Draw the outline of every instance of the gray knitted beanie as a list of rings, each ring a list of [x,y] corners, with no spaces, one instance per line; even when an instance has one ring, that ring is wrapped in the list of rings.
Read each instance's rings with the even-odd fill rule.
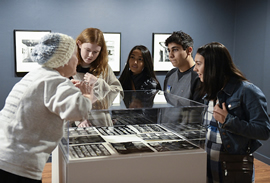
[[[76,46],[75,41],[73,38],[67,35],[59,33],[50,33],[45,35],[45,36],[41,38],[39,44],[36,45],[33,50],[31,56],[32,60],[45,67],[52,68],[57,68],[61,66],[63,66],[68,63],[71,57],[74,52]]]

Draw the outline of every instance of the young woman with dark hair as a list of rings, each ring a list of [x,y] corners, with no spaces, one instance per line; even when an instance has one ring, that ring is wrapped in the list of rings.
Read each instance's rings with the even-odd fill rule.
[[[129,54],[127,62],[125,67],[119,79],[120,83],[122,84],[123,90],[150,90],[154,89],[157,90],[161,90],[161,87],[157,79],[153,70],[153,63],[152,58],[150,52],[145,46],[141,45],[136,45],[138,46],[133,47]]]
[[[245,162],[241,159],[237,161],[243,154],[247,159],[252,160],[250,154],[256,151],[262,145],[258,140],[268,140],[270,133],[270,128],[269,119],[267,111],[267,102],[264,94],[258,87],[248,81],[241,72],[235,65],[228,50],[223,44],[216,42],[212,42],[199,48],[195,57],[195,64],[194,71],[197,72],[202,83],[200,88],[203,95],[205,95],[205,102],[208,103],[210,110],[212,107],[212,118],[207,121],[208,129],[206,137],[207,165],[207,172],[208,182],[240,182],[252,182],[254,179],[253,163],[248,166],[247,161]],[[234,161],[232,167],[237,168],[238,166],[238,171],[232,171],[229,166],[230,161]],[[241,169],[244,166],[245,170]]]

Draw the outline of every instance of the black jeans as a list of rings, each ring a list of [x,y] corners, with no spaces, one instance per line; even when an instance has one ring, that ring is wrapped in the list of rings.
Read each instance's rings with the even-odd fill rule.
[[[42,183],[42,180],[36,180],[20,176],[10,173],[0,169],[0,183]]]

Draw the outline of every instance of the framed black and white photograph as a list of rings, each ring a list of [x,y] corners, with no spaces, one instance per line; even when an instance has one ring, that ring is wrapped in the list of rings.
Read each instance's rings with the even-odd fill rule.
[[[108,58],[109,64],[113,71],[116,72],[120,72],[120,68],[121,50],[121,33],[110,33],[106,32],[104,33],[103,33],[107,48],[108,52]]]
[[[168,71],[172,69],[173,67],[169,59],[169,54],[166,46],[165,45],[165,40],[172,34],[168,33],[153,33],[153,43],[152,47],[153,51],[152,50],[153,59],[154,71]]]
[[[39,67],[39,65],[31,59],[31,53],[35,45],[37,45],[41,37],[51,32],[50,30],[14,30],[14,40],[15,60],[15,64],[16,70],[15,68],[16,73],[26,73],[38,67]]]

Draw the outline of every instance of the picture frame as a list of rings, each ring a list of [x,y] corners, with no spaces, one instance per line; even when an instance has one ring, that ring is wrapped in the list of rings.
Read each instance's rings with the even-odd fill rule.
[[[154,71],[168,71],[172,69],[173,67],[169,59],[169,54],[166,46],[165,45],[165,40],[172,34],[168,33],[153,33],[152,38],[153,36],[152,52]]]
[[[31,52],[35,45],[39,43],[40,38],[47,34],[51,32],[50,30],[14,30],[14,41],[15,61],[15,71],[17,75],[24,75],[28,72],[39,67],[40,67],[38,63],[34,62],[31,58]]]
[[[113,71],[117,73],[120,73],[121,55],[121,33],[117,32],[105,32],[103,33],[107,48],[108,54],[108,62]]]

